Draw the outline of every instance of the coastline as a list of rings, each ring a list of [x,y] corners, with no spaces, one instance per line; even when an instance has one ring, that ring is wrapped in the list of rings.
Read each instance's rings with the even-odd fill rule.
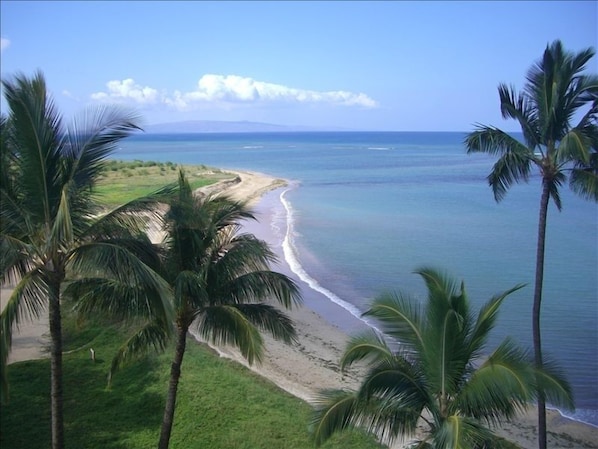
[[[226,170],[237,176],[238,181],[209,186],[212,193],[225,192],[236,199],[246,199],[255,208],[259,222],[246,223],[246,230],[267,241],[278,256],[279,262],[275,269],[292,277],[302,289],[305,304],[287,312],[294,322],[299,336],[299,344],[290,347],[265,335],[266,351],[263,363],[249,367],[292,394],[308,402],[312,402],[318,390],[326,388],[355,388],[359,382],[359,371],[354,369],[341,374],[338,368],[339,361],[349,336],[347,332],[334,323],[334,316],[349,313],[303,281],[294,273],[285,258],[282,242],[277,239],[270,227],[272,217],[263,200],[265,194],[270,191],[275,196],[287,182],[260,173]],[[548,410],[547,414],[548,440],[550,448],[598,448],[598,428],[565,417],[555,410]],[[43,350],[43,335],[47,330],[47,319],[43,318],[34,323],[25,323],[14,337],[9,363],[46,356]],[[536,419],[534,407],[530,407],[527,412],[512,422],[506,423],[495,432],[525,449],[537,447],[536,436]],[[229,348],[215,348],[220,355],[236,360],[247,366],[237,351]],[[6,289],[2,289],[2,300],[8,294]]]
[[[267,378],[288,392],[308,402],[313,402],[319,389],[334,388],[355,388],[359,382],[359,369],[350,369],[343,373],[339,372],[338,363],[350,335],[345,330],[331,322],[330,318],[338,314],[351,315],[348,311],[336,304],[323,294],[315,290],[298,276],[291,268],[284,254],[283,243],[270,229],[272,219],[267,202],[279,201],[282,190],[277,186],[262,191],[255,208],[259,219],[258,223],[247,223],[247,230],[268,242],[279,258],[279,264],[274,268],[292,278],[299,284],[304,296],[304,305],[285,312],[293,319],[299,335],[299,344],[295,346],[288,346],[265,335],[266,351],[263,363],[248,367],[255,372]],[[555,409],[547,409],[548,443],[550,448],[598,448],[598,427],[568,418]],[[535,407],[531,406],[515,420],[503,424],[494,430],[497,434],[527,449],[535,449],[537,445],[537,417]],[[230,348],[214,348],[221,356],[230,358],[248,366],[238,352]],[[268,198],[263,195],[270,190],[275,190]],[[361,322],[355,324],[356,329],[365,324]],[[399,442],[392,447],[403,447]]]

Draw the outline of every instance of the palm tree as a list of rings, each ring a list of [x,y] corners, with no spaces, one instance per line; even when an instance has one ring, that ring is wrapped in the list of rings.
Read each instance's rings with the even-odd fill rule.
[[[148,263],[159,261],[144,231],[145,225],[136,213],[154,205],[154,200],[146,198],[107,212],[101,210],[93,189],[107,158],[120,140],[139,129],[134,115],[114,108],[99,108],[90,111],[66,129],[47,91],[43,75],[38,72],[31,79],[19,74],[12,80],[2,82],[10,114],[2,119],[0,201],[0,259],[1,283],[15,285],[5,308],[0,315],[0,339],[3,399],[7,399],[8,385],[6,362],[11,346],[13,328],[26,319],[39,316],[42,311],[49,309],[51,381],[51,415],[52,449],[64,448],[61,308],[64,290],[69,280],[92,277],[103,282],[103,290],[113,295],[107,298],[111,304],[126,303],[127,310],[155,319],[169,316],[169,287],[149,268]]]
[[[485,448],[495,438],[485,424],[495,424],[515,416],[536,393],[537,381],[541,384],[556,402],[572,407],[569,386],[556,369],[536,371],[527,354],[516,346],[512,340],[506,339],[490,354],[486,356],[485,345],[496,320],[500,305],[507,296],[523,286],[517,286],[494,297],[483,306],[476,317],[470,307],[464,287],[439,271],[425,267],[416,271],[424,280],[428,290],[427,302],[423,305],[402,294],[386,294],[376,298],[364,315],[377,319],[386,338],[373,331],[352,338],[341,360],[341,369],[359,361],[369,360],[369,369],[357,391],[336,390],[324,391],[319,398],[312,423],[316,444],[320,445],[335,432],[358,425],[385,439],[393,440],[400,437],[413,438],[420,418],[427,427],[423,439],[415,442],[413,447],[429,449]]]
[[[513,87],[500,84],[498,89],[503,117],[518,120],[523,134],[523,143],[496,127],[480,125],[466,137],[465,142],[468,153],[484,152],[499,157],[487,179],[497,202],[501,201],[513,183],[527,182],[534,169],[539,173],[542,182],[537,240],[535,282],[533,306],[533,338],[535,362],[540,368],[543,363],[540,322],[544,267],[547,214],[550,198],[560,212],[562,206],[559,189],[567,180],[572,191],[586,199],[598,201],[598,76],[582,73],[595,52],[590,48],[574,53],[565,51],[561,42],[557,40],[547,47],[542,58],[528,72],[524,89],[518,94]],[[538,425],[540,449],[546,449],[546,426],[545,399],[541,391],[538,397]],[[582,114],[576,126],[570,124],[576,115]]]
[[[170,201],[170,207],[164,218],[165,242],[165,258],[163,276],[171,286],[173,291],[175,333],[176,337],[174,354],[159,443],[161,449],[168,448],[174,417],[177,391],[186,344],[188,330],[194,324],[203,338],[214,344],[231,344],[239,348],[241,353],[249,362],[260,361],[263,351],[263,341],[258,330],[264,330],[287,343],[295,341],[296,333],[291,320],[275,306],[262,301],[273,297],[287,309],[300,301],[299,290],[293,281],[284,275],[270,270],[269,265],[277,259],[265,242],[250,234],[240,233],[241,220],[256,218],[245,203],[232,201],[224,196],[198,196],[194,194],[182,171],[180,171],[178,195]],[[113,369],[117,368],[135,353],[129,349],[142,347],[153,340],[134,336],[129,345],[124,347],[113,363]]]

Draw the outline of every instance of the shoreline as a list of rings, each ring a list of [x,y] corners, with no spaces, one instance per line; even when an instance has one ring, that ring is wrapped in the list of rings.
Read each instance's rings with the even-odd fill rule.
[[[289,276],[297,282],[304,295],[304,305],[286,312],[294,320],[300,339],[297,347],[290,347],[265,335],[266,351],[262,365],[248,366],[238,353],[230,348],[214,348],[219,355],[236,360],[262,376],[267,378],[286,391],[308,402],[312,402],[318,390],[328,388],[355,388],[359,382],[359,369],[352,369],[342,374],[338,369],[338,363],[350,334],[327,317],[352,313],[312,287],[292,269],[284,253],[284,237],[274,235],[271,229],[275,205],[264,203],[281,202],[282,189],[277,186],[268,198],[262,194],[255,207],[260,222],[246,224],[247,231],[268,242],[279,258],[279,262],[275,269]],[[598,427],[566,416],[556,409],[547,409],[548,443],[550,448],[598,448]],[[521,416],[494,429],[497,434],[527,449],[535,449],[537,445],[536,435],[537,419],[535,406],[530,406]],[[364,327],[365,322],[355,317]],[[392,447],[401,448],[401,444]]]
[[[332,301],[322,293],[315,290],[294,272],[285,257],[282,241],[273,232],[271,227],[274,204],[266,204],[265,195],[271,193],[270,199],[275,202],[281,199],[273,197],[289,182],[260,173],[237,170],[224,170],[237,176],[234,182],[220,183],[210,186],[209,190],[215,194],[227,192],[233,199],[247,199],[256,212],[257,222],[244,223],[244,229],[267,241],[280,260],[273,268],[291,277],[301,288],[304,298],[304,304],[286,312],[294,322],[299,336],[299,343],[291,347],[264,334],[266,352],[262,364],[249,367],[255,372],[271,381],[284,390],[308,402],[312,402],[318,390],[326,388],[355,388],[359,382],[359,369],[352,369],[340,374],[338,363],[350,334],[335,323],[333,317],[351,313]],[[598,448],[598,427],[565,417],[557,410],[547,410],[548,440],[550,448]],[[33,323],[25,323],[20,326],[20,332],[13,337],[13,346],[9,359],[9,363],[25,360],[46,357],[43,347],[43,335],[47,330],[47,317]],[[535,408],[531,407],[517,419],[500,426],[496,433],[526,449],[534,449],[537,445]],[[238,352],[230,348],[215,348],[220,356],[231,358],[247,366]],[[3,304],[7,294],[7,289],[2,289]],[[400,444],[392,447],[400,448]]]

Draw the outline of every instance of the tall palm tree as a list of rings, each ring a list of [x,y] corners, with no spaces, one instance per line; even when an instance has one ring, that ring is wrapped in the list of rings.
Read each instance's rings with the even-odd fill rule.
[[[277,259],[266,243],[252,235],[240,232],[242,220],[256,218],[245,203],[232,201],[224,196],[199,196],[194,194],[182,171],[179,176],[178,193],[170,202],[168,211],[164,217],[165,245],[165,260],[162,274],[173,289],[174,317],[176,341],[159,443],[161,449],[168,448],[174,417],[177,391],[186,344],[187,334],[192,325],[196,326],[201,336],[214,344],[233,344],[250,363],[260,360],[263,352],[263,341],[258,330],[263,330],[288,343],[295,341],[296,333],[291,320],[275,306],[263,300],[274,299],[287,309],[301,300],[299,290],[293,281],[285,275],[270,270],[269,265]],[[114,369],[135,354],[135,349],[151,343],[151,338],[133,336],[130,345],[124,347],[113,363]]]
[[[2,397],[7,400],[8,386],[6,361],[11,347],[13,327],[27,319],[37,317],[45,310],[49,311],[51,382],[51,415],[52,449],[64,448],[61,309],[64,289],[70,279],[92,277],[111,285],[104,290],[114,295],[107,298],[111,303],[126,302],[128,310],[150,318],[167,317],[170,309],[168,285],[149,268],[148,263],[157,261],[150,242],[144,232],[145,225],[135,212],[144,211],[155,202],[149,197],[107,212],[101,210],[93,189],[106,160],[120,140],[139,129],[134,115],[111,107],[91,110],[67,128],[49,96],[43,75],[39,72],[30,78],[20,74],[2,84],[10,113],[2,119],[0,199],[0,261],[1,283],[14,285],[14,289],[0,317],[0,360],[2,371]]]
[[[562,206],[559,190],[567,180],[572,191],[584,198],[598,202],[598,76],[594,74],[584,74],[585,67],[594,54],[594,50],[590,48],[574,53],[565,50],[558,40],[547,46],[542,59],[529,69],[523,91],[517,93],[514,88],[500,83],[498,90],[503,118],[518,120],[523,134],[523,142],[495,127],[480,125],[465,138],[467,153],[483,152],[499,157],[487,179],[497,202],[501,201],[513,183],[527,182],[533,171],[537,170],[541,180],[541,191],[536,256],[535,284],[533,306],[533,344],[536,364],[541,367],[543,362],[540,321],[544,268],[546,229],[548,206],[551,199],[560,212]],[[546,426],[545,399],[541,391],[538,397],[538,424],[540,449],[546,449]],[[578,124],[573,126],[572,121],[578,114],[582,114]]]
[[[321,444],[335,432],[354,426],[364,427],[385,439],[413,438],[420,418],[427,427],[424,438],[414,443],[414,447],[429,449],[483,448],[495,438],[485,424],[494,424],[514,416],[535,394],[538,381],[557,403],[572,406],[569,386],[556,369],[536,371],[528,356],[509,339],[504,340],[489,356],[485,352],[485,345],[496,320],[499,308],[506,296],[522,287],[517,286],[494,297],[482,307],[476,317],[470,307],[464,285],[436,270],[425,267],[416,271],[424,280],[428,290],[427,302],[422,305],[402,294],[385,294],[375,299],[365,315],[377,319],[383,331],[393,342],[373,331],[352,338],[341,360],[341,369],[359,361],[368,361],[369,369],[357,391],[336,390],[324,391],[319,398],[312,425],[316,444]]]

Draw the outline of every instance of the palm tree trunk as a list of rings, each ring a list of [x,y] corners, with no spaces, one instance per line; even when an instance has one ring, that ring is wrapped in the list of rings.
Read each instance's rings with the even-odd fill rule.
[[[532,323],[533,321],[533,338],[535,363],[538,368],[542,368],[543,362],[541,340],[540,318],[543,283],[546,229],[549,198],[549,184],[547,180],[543,180],[543,184],[539,216],[535,280],[533,310]],[[538,410],[538,437],[539,449],[546,449],[547,445],[546,434],[546,408],[544,392],[539,387],[538,392],[537,406]]]
[[[178,327],[177,343],[176,344],[174,359],[171,365],[171,373],[169,386],[163,418],[158,449],[168,449],[173,422],[176,402],[176,398],[182,363],[185,349],[188,326],[186,327]]]
[[[52,449],[64,449],[64,429],[63,406],[62,339],[61,322],[60,297],[60,282],[55,281],[51,281],[49,288],[49,321],[51,341],[51,419]]]

